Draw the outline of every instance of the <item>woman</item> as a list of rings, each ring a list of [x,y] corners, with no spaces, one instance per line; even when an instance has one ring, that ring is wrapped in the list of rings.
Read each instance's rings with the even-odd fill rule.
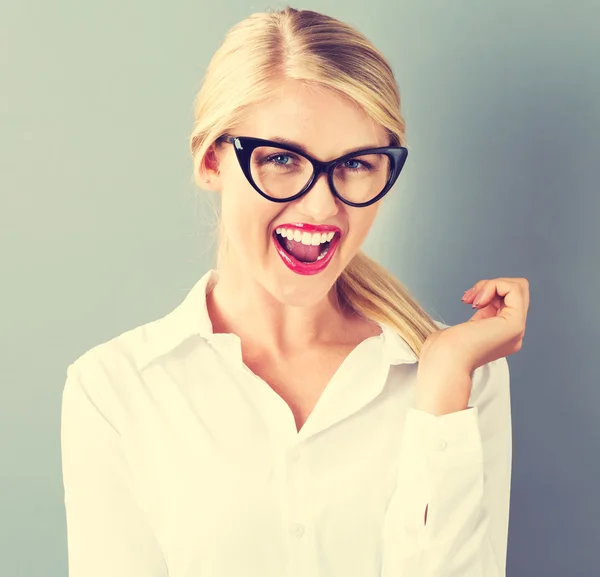
[[[289,9],[250,16],[231,30],[211,62],[197,99],[191,146],[196,182],[221,196],[220,238],[217,269],[206,272],[175,311],[91,349],[70,365],[63,395],[62,450],[70,577],[282,577],[286,576],[361,577],[498,577],[505,574],[511,459],[511,431],[508,356],[521,348],[529,299],[526,279],[480,280],[462,299],[479,308],[468,322],[451,327],[432,320],[393,277],[359,250],[384,197],[400,173],[408,154],[396,82],[384,57],[356,30],[323,14]]]

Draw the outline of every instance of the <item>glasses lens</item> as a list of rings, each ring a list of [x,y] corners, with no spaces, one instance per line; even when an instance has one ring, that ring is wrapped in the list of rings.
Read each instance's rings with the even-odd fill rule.
[[[314,167],[305,157],[281,148],[265,146],[259,146],[253,150],[250,162],[250,167],[252,178],[261,191],[271,197],[281,199],[292,197],[303,189],[312,177]],[[350,202],[359,203],[367,202],[377,196],[384,188],[390,176],[392,166],[389,156],[379,153],[356,156],[340,163],[334,168],[333,179],[335,188],[339,195]]]
[[[360,203],[367,202],[377,196],[384,188],[390,176],[392,166],[388,155],[376,153],[353,157],[342,162],[335,167],[333,175],[334,186],[339,195],[350,202]]]
[[[274,198],[288,198],[300,192],[311,178],[313,170],[312,164],[305,158],[295,153],[280,148],[261,146],[254,149],[250,162],[251,175],[256,185],[267,195]]]

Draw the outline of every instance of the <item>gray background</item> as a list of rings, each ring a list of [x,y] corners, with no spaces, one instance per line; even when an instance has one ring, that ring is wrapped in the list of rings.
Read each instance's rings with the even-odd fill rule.
[[[599,418],[600,237],[599,146],[600,110],[600,2],[368,1],[313,0],[294,6],[321,10],[358,26],[391,60],[400,85],[411,151],[407,165],[366,243],[365,250],[391,269],[429,310],[451,324],[465,321],[473,311],[459,300],[466,289],[481,278],[526,276],[531,282],[531,306],[524,350],[510,358],[514,439],[514,456],[508,560],[508,576],[587,577],[600,575]],[[211,212],[192,184],[187,142],[192,120],[192,103],[204,69],[227,29],[248,14],[282,4],[204,1],[3,1],[0,5],[0,222],[2,259],[0,401],[0,574],[7,577],[66,576],[66,541],[60,461],[60,406],[66,366],[91,346],[170,311],[211,263]]]

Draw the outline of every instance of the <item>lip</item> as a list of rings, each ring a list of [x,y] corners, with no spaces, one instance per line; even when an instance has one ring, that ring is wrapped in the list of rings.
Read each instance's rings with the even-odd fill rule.
[[[292,224],[283,224],[276,226],[272,234],[272,240],[277,252],[286,266],[295,273],[303,275],[310,275],[317,274],[326,268],[333,257],[339,244],[341,237],[341,229],[333,225],[312,225],[304,223],[294,223]],[[310,263],[306,263],[298,260],[284,250],[277,238],[277,233],[275,232],[277,228],[283,228],[298,229],[307,232],[334,232],[336,233],[330,242],[330,245],[326,255],[320,260]]]

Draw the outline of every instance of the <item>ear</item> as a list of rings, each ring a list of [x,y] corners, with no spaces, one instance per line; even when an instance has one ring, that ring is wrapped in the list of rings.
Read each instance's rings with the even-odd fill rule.
[[[200,168],[201,176],[205,189],[219,191],[221,190],[220,165],[220,161],[217,149],[213,142],[207,150]]]

